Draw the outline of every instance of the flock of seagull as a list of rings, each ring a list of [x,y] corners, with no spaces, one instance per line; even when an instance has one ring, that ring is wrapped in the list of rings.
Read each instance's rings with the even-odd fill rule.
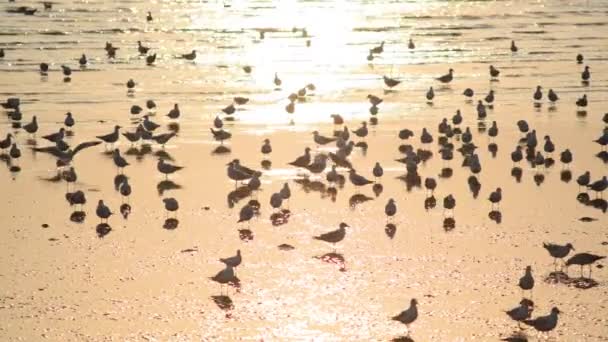
[[[147,101],[144,108],[137,105],[131,107],[131,115],[143,114],[134,130],[126,131],[118,124],[110,132],[74,146],[67,141],[77,123],[75,116],[67,112],[62,128],[41,137],[48,145],[39,147],[36,139],[39,129],[36,115],[24,124],[20,97],[11,97],[2,103],[15,130],[22,130],[29,135],[28,143],[34,152],[51,154],[56,157],[57,174],[54,180],[66,182],[67,191],[66,198],[70,205],[80,206],[71,219],[83,221],[86,215],[82,209],[87,200],[84,192],[73,188],[78,178],[73,161],[80,152],[104,143],[106,153],[110,154],[117,171],[115,185],[123,200],[120,212],[126,218],[130,211],[129,199],[132,189],[124,172],[131,164],[116,145],[122,136],[133,146],[156,143],[162,152],[166,144],[177,135],[176,131],[156,132],[161,126],[150,119],[156,113],[156,103],[152,100]],[[330,116],[336,128],[330,136],[316,130],[312,132],[311,144],[317,147],[335,145],[335,152],[314,152],[313,148],[308,147],[288,165],[301,171],[305,178],[324,177],[330,189],[344,185],[347,181],[358,190],[370,185],[380,191],[384,170],[378,161],[370,171],[373,181],[351,163],[349,157],[355,148],[368,148],[364,141],[354,142],[355,138],[365,139],[369,132],[367,121],[363,121],[357,129],[349,129],[340,115],[334,114]],[[462,166],[469,169],[468,185],[476,199],[482,185],[476,176],[483,170],[470,127],[461,127],[464,115],[458,109],[452,117],[441,119],[435,137],[429,129],[423,128],[418,138],[423,148],[437,142],[441,159],[447,162],[453,160],[456,152],[462,154]],[[540,170],[553,165],[554,143],[549,135],[544,135],[540,143],[536,131],[525,120],[519,120],[516,126],[523,136],[516,142],[511,158],[515,166],[523,161]],[[245,187],[252,199],[240,209],[236,223],[245,224],[259,215],[261,205],[253,196],[260,188],[263,171],[243,165],[237,158],[226,164],[226,176],[237,188],[240,184]],[[426,177],[423,183],[418,171],[419,164],[432,157],[432,152],[424,148],[417,149],[406,143],[398,148],[403,157],[395,160],[405,166],[407,183],[422,186],[432,195],[438,185],[434,178]],[[510,318],[542,332],[549,332],[557,327],[560,309],[553,307],[548,315],[531,318],[534,302],[524,297],[518,306],[506,312]],[[564,245],[545,242],[544,247],[557,264],[558,259],[562,261],[560,268],[576,265],[580,266],[583,280],[583,266],[589,266],[589,280],[592,264],[606,257],[589,253],[579,253],[563,261],[575,249],[570,242]],[[233,120],[238,106],[244,105],[250,100],[245,97],[235,97],[210,124],[211,137],[221,143],[219,151],[230,152],[223,144],[232,137],[232,133],[224,129],[224,121]],[[0,142],[1,156],[12,172],[19,172],[20,144],[16,132],[8,132]],[[226,267],[210,278],[221,285],[233,285],[239,282],[235,269],[244,261],[239,249],[236,255],[219,259]],[[587,194],[586,201],[590,203],[605,203],[601,197],[608,184],[606,175],[593,180],[588,170],[577,178],[578,186],[595,192],[596,202]],[[95,212],[101,222],[96,229],[101,238],[111,230],[108,221],[116,212],[99,199]],[[289,214],[284,207],[292,195],[288,182],[282,188],[270,196],[269,205],[280,214]],[[337,229],[312,237],[317,240],[336,245],[346,238],[349,225],[341,221]],[[410,336],[410,326],[418,317],[418,300],[411,299],[409,308],[391,318],[406,325]],[[297,101],[316,90],[315,84],[309,84],[289,95],[285,110],[288,115],[294,115]],[[497,95],[491,90],[476,106],[477,118],[483,121],[491,112]],[[184,168],[165,160],[160,152],[156,170],[167,179]],[[494,217],[500,217],[500,204],[504,194],[500,186],[487,195]],[[383,98],[369,93],[367,100],[371,106],[369,124],[378,125],[377,117]],[[522,291],[532,291],[535,284],[531,266],[527,266],[518,284]],[[444,217],[451,219],[457,200],[452,193],[443,198]],[[391,197],[385,207],[387,225],[398,214],[398,203]],[[272,153],[271,139],[265,138],[259,151],[265,156],[264,169],[270,168],[269,158]],[[177,214],[179,203],[176,198],[165,196],[162,200],[167,213]],[[492,139],[489,148],[495,155],[497,148],[493,140],[499,133],[497,122],[493,120],[486,134]],[[137,49],[140,54],[146,55],[146,64],[155,64],[156,54],[149,54],[150,49],[138,41]],[[574,159],[572,152],[565,148],[558,157],[565,170]],[[405,128],[396,133],[397,138],[405,142],[416,137],[417,133]],[[600,145],[603,154],[608,144],[608,129],[604,129],[595,142]],[[447,85],[455,78],[455,71],[450,68],[447,73],[434,80]],[[539,84],[532,93],[532,101],[538,105],[544,98],[543,88]],[[390,89],[398,87],[401,80],[383,75],[384,85]],[[383,53],[385,42],[369,50],[368,61]],[[585,66],[581,74],[581,81],[588,86],[591,80],[591,67]],[[178,103],[165,115],[172,120],[179,120],[181,114]],[[546,96],[552,106],[559,101],[559,95],[550,88]],[[494,65],[489,65],[490,80],[498,80],[501,71]],[[118,48],[107,42],[105,49],[109,58],[115,58]],[[461,92],[467,102],[472,102],[476,91],[468,88]],[[68,65],[61,65],[66,82],[72,78],[72,70]],[[575,103],[582,111],[587,105],[587,97],[584,93]],[[175,56],[190,61],[197,59],[197,51]],[[49,64],[42,62],[39,72],[46,78],[50,72]],[[431,104],[436,95],[431,85],[425,96],[427,102]],[[126,82],[127,92],[133,92],[137,82],[131,78]],[[504,338],[505,341],[525,341],[524,335]],[[83,53],[78,62],[84,69],[89,62]],[[283,82],[275,72],[273,83],[279,88]],[[176,228],[176,217],[167,219],[166,224]],[[521,168],[513,167],[513,175],[521,177]],[[510,50],[517,54],[518,48],[512,40]],[[415,43],[410,38],[407,48],[415,50]],[[579,53],[575,63],[583,64],[584,58]],[[7,53],[0,48],[0,59],[7,58]],[[244,66],[243,71],[250,74],[252,66]],[[152,15],[148,12],[146,21],[153,21]],[[602,119],[608,126],[608,112]],[[347,169],[347,177],[340,173]]]

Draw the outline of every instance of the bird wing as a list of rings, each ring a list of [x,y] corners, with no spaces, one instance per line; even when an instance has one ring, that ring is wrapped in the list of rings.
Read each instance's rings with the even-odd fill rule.
[[[87,142],[84,142],[77,145],[73,151],[73,156],[74,156],[80,151],[86,148],[92,147],[97,145],[101,144],[101,141],[91,141]]]

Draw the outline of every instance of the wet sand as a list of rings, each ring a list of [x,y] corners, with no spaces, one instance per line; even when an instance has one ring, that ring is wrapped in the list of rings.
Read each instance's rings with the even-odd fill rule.
[[[164,116],[175,102],[180,104],[179,135],[163,150],[173,163],[187,167],[165,181],[156,169],[158,145],[145,155],[125,155],[131,165],[124,170],[134,191],[129,200],[133,212],[125,219],[116,214],[110,220],[111,232],[99,239],[94,205],[102,198],[116,213],[123,200],[113,185],[117,170],[101,145],[79,153],[74,162],[79,178],[74,187],[87,193],[84,223],[71,222],[65,182],[46,181],[57,173],[53,157],[28,150],[24,131],[16,133],[22,153],[19,173],[0,170],[0,185],[4,197],[0,218],[0,339],[5,340],[260,340],[387,340],[407,334],[405,326],[390,319],[417,297],[420,314],[410,333],[415,341],[493,341],[518,329],[503,311],[516,306],[522,296],[516,282],[530,264],[536,280],[533,316],[546,315],[554,305],[562,311],[552,341],[600,341],[608,339],[606,270],[593,266],[593,277],[599,285],[587,290],[542,281],[553,269],[553,261],[542,247],[542,242],[572,243],[577,251],[607,255],[606,211],[578,203],[576,178],[588,169],[595,180],[606,174],[606,164],[596,157],[605,109],[608,68],[603,52],[608,31],[602,21],[608,11],[605,3],[589,1],[566,5],[559,2],[542,7],[525,2],[497,3],[358,5],[343,14],[347,35],[330,35],[310,17],[288,20],[296,9],[312,15],[331,11],[317,2],[261,9],[235,2],[231,10],[205,3],[200,12],[185,12],[198,4],[156,6],[150,9],[163,23],[143,24],[145,4],[137,3],[120,15],[135,21],[96,19],[116,9],[103,3],[91,3],[87,13],[74,10],[82,6],[57,4],[55,10],[32,19],[1,13],[3,30],[17,33],[0,42],[8,54],[0,63],[0,98],[21,96],[24,123],[37,114],[41,125],[38,136],[56,131],[68,109],[78,120],[69,144],[93,139],[120,124],[131,132],[136,124],[128,109],[152,97],[160,106],[153,118],[165,133],[171,121]],[[374,195],[371,185],[357,191],[349,182],[335,196],[300,185],[303,173],[287,165],[307,147],[314,148],[311,131],[332,134],[331,113],[341,113],[352,130],[369,119],[367,93],[383,96],[377,125],[370,127],[367,152],[356,148],[350,159],[358,172],[370,178],[376,160],[385,168],[382,194]],[[556,144],[555,160],[565,147],[573,151],[572,181],[562,181],[562,164],[540,171],[523,162],[521,182],[512,178],[510,154],[520,136],[515,122],[525,118],[541,138],[548,133]],[[272,168],[262,174],[261,215],[249,224],[237,224],[238,211],[250,198],[242,199],[231,208],[228,197],[235,185],[227,178],[225,164],[236,157],[242,164],[261,169],[260,145],[265,137],[273,143]],[[470,125],[482,164],[479,198],[473,198],[466,181],[470,174],[458,152],[449,164],[442,161],[438,152],[437,123],[460,108],[464,116],[463,128]],[[436,208],[425,210],[426,190],[398,179],[406,173],[398,148],[402,142],[432,151],[434,157],[419,166],[419,176],[437,178]],[[244,261],[238,269],[241,290],[229,289],[233,307],[225,311],[212,300],[221,290],[210,278],[223,267],[218,258],[233,255],[240,248]],[[233,133],[229,154],[212,154],[217,145],[209,132],[214,116],[237,95],[251,98],[225,127]],[[335,251],[345,258],[344,268],[315,258],[335,250],[311,237],[337,228],[342,220],[352,227]],[[288,223],[275,227],[271,222],[270,195],[278,190],[288,181],[292,190]],[[493,88],[497,99],[485,122],[477,122],[475,107],[460,95],[467,86],[483,96]],[[57,68],[84,51],[94,62],[65,84]],[[146,67],[137,55],[134,42],[141,38],[164,54],[156,67]],[[297,106],[292,118],[283,112],[288,94],[312,82],[318,90]],[[537,109],[530,98],[537,83],[557,91],[561,99],[551,111],[546,101]],[[166,229],[162,198],[172,196],[180,201],[177,229]],[[391,240],[385,232],[384,206],[390,197],[397,201],[396,234]],[[450,192],[457,200],[454,229],[444,229],[441,202]],[[490,219],[489,193],[499,186],[503,188],[500,224]],[[496,158],[488,152],[489,137],[478,129],[494,120],[499,124]],[[574,61],[580,51],[592,67],[591,85],[580,85],[581,66]],[[67,34],[22,36],[44,22]],[[382,40],[387,41],[385,54],[368,65],[365,53]],[[394,92],[383,93],[383,73],[405,80]],[[202,51],[195,64],[170,57],[196,47]],[[106,40],[120,47],[118,60],[109,63],[102,48]],[[311,48],[290,29],[293,25],[310,27]],[[585,92],[591,100],[584,116],[578,115],[574,101]],[[53,61],[53,72],[42,81],[36,67],[41,60]],[[456,79],[447,87],[432,80],[454,67]],[[94,33],[101,28],[145,27],[142,32]],[[431,130],[436,142],[423,146],[418,139],[423,126]],[[489,62],[502,70],[499,82],[488,82]],[[139,83],[133,97],[127,97],[124,84],[131,77]],[[280,30],[255,43],[257,27]],[[415,137],[403,142],[396,137],[402,127],[415,131]],[[437,91],[433,106],[427,105],[423,95],[430,85]],[[285,83],[276,91],[271,81],[276,70]],[[513,37],[522,50],[513,56],[507,46]],[[350,206],[355,194],[369,196],[368,202]],[[406,42],[411,32],[418,48],[407,52]],[[451,178],[438,177],[443,167],[454,169]],[[16,132],[4,118],[1,133]],[[250,76],[239,69],[244,63],[255,68]],[[122,137],[119,146],[124,155],[130,145]],[[79,20],[67,29],[60,18]],[[242,239],[244,228],[253,232],[252,240]],[[277,247],[283,243],[296,247],[288,252]],[[35,50],[43,43],[58,50]],[[569,274],[576,277],[580,270],[573,266]],[[177,27],[189,27],[196,31],[176,31]],[[581,217],[596,218],[593,222],[580,222]],[[531,328],[526,331],[533,340],[537,335]]]

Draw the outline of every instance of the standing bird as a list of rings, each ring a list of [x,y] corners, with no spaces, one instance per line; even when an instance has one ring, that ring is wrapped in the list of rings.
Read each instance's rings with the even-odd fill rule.
[[[408,49],[415,49],[415,45],[412,39],[410,38],[408,42]]]
[[[514,150],[511,154],[511,158],[514,164],[515,163],[519,163],[523,158],[522,147],[519,145],[517,145],[515,151]]]
[[[279,78],[277,73],[275,71],[274,79],[273,81],[276,87],[280,87],[282,83],[282,80]]]
[[[79,60],[79,65],[82,67],[86,67],[87,63],[87,58],[85,54],[82,54],[82,55]]]
[[[433,195],[435,188],[436,190],[437,184],[437,183],[435,179],[431,177],[427,177],[425,180],[424,185],[426,190],[430,191],[431,195]]]
[[[524,291],[528,290],[532,290],[534,286],[534,279],[532,275],[532,273],[531,266],[527,266],[525,270],[525,274],[520,279],[518,284],[519,286],[522,290],[522,296]]]
[[[568,149],[567,149],[560,153],[560,160],[564,165],[565,167],[569,166],[567,165],[572,162],[573,158],[573,156],[570,150]]]
[[[492,90],[491,89],[484,99],[488,105],[490,105],[491,106],[494,101],[495,97],[494,95],[494,91]]]
[[[452,81],[453,79],[453,69],[450,68],[448,74],[446,74],[440,77],[439,77],[435,79],[443,83],[448,83]]]
[[[171,198],[165,198],[162,200],[166,209],[167,213],[171,212],[175,212],[179,209],[179,205],[178,201],[174,198],[170,197]]]
[[[373,54],[379,54],[383,53],[384,49],[383,50],[385,42],[383,40],[380,45],[373,48],[369,51]]]
[[[314,239],[323,241],[328,242],[335,246],[335,244],[343,240],[345,236],[346,232],[346,228],[350,227],[346,224],[347,223],[341,222],[338,229],[333,231],[316,236],[313,237]]]
[[[443,200],[443,204],[444,212],[446,211],[444,210],[452,211],[452,214],[456,204],[456,201],[452,194],[450,194],[444,198]]]
[[[220,284],[220,290],[221,292],[224,284],[235,283],[237,280],[233,267],[229,265],[227,265],[224,269],[218,272],[215,276],[209,278],[212,280]]]
[[[543,88],[539,85],[540,86],[537,86],[535,91],[533,95],[533,99],[536,101],[541,101],[543,94],[541,90]]]
[[[120,194],[128,199],[128,198],[132,192],[132,189],[126,177],[123,182],[119,185],[119,190]]]
[[[393,198],[389,198],[388,202],[385,207],[385,213],[387,216],[387,221],[389,221],[391,217],[392,217],[396,214],[397,210],[397,208],[395,202]]]
[[[555,150],[555,146],[551,139],[549,135],[546,135],[544,138],[545,142],[543,148],[546,153],[553,153]]]
[[[149,22],[153,21],[153,16],[152,18],[151,12],[147,11],[149,12],[147,12],[146,21]]]
[[[577,178],[577,182],[579,186],[579,190],[581,186],[582,187],[586,188],[590,181],[590,173],[591,172],[587,171],[585,172]]]
[[[145,46],[140,42],[142,41],[137,41],[138,47],[138,52],[142,55],[143,55],[147,54],[150,48]]]
[[[114,143],[118,141],[119,137],[119,131],[121,127],[121,126],[116,125],[113,132],[106,135],[99,136],[95,137],[103,141],[104,143],[113,145]]]
[[[167,115],[170,119],[175,119],[179,118],[181,113],[179,107],[177,103],[175,105],[174,103],[174,108],[169,111]]]
[[[432,102],[433,99],[435,95],[434,92],[433,87],[430,87],[428,91],[426,93],[426,97],[427,101]]]
[[[104,204],[103,200],[99,200],[96,210],[96,214],[101,220],[102,224],[105,219],[107,223],[108,218],[113,214],[109,208]]]
[[[310,153],[311,149],[307,147],[306,147],[304,151],[304,155],[301,156],[297,158],[292,162],[288,163],[289,164],[293,166],[300,167],[305,167],[309,165],[311,161],[311,157]]]
[[[474,95],[474,90],[470,88],[466,88],[463,92],[463,95],[469,98],[472,98]]]
[[[142,124],[146,131],[151,132],[152,132],[161,126],[151,120],[150,121],[149,115],[144,115],[143,118]]]
[[[497,205],[499,208],[499,203],[501,202],[502,198],[502,191],[500,187],[498,187],[495,191],[491,193],[488,199],[492,204],[492,209],[494,209],[494,205]]]
[[[23,129],[28,133],[35,136],[35,134],[38,130],[37,117],[34,115],[31,122],[22,126]]]
[[[315,130],[314,132],[313,130],[313,138],[314,142],[318,145],[325,145],[332,142],[336,141],[336,138],[330,138],[320,135],[319,132]]]
[[[418,303],[416,299],[411,299],[409,308],[408,309],[393,317],[391,319],[402,323],[405,324],[408,330],[408,337],[410,334],[410,330],[409,325],[415,321],[418,317],[418,313],[417,306]]]
[[[223,263],[227,266],[228,266],[232,267],[236,269],[242,262],[242,258],[240,249],[236,251],[236,255],[226,258],[220,258],[219,261]]]
[[[146,101],[146,108],[150,111],[152,111],[156,109],[156,104],[154,100],[150,99]]]
[[[192,61],[196,59],[196,50],[192,50],[191,53],[186,54],[182,54],[181,57],[181,58]]]
[[[579,253],[569,258],[566,262],[566,267],[573,265],[580,265],[581,269],[581,279],[583,276],[583,266],[589,265],[589,278],[591,278],[592,268],[592,264],[599,260],[606,258],[606,256],[601,256],[588,253]]]
[[[493,121],[491,126],[488,130],[488,136],[492,138],[495,138],[498,134],[498,129],[496,121]]]
[[[270,140],[266,138],[263,142],[264,142],[261,148],[261,152],[262,154],[267,155],[271,153],[272,152],[272,148],[270,144]]]
[[[577,99],[576,104],[579,107],[586,107],[588,103],[587,96],[588,95],[584,94],[583,97]]]
[[[603,176],[602,179],[596,181],[586,186],[589,188],[595,191],[597,196],[597,194],[601,195],[603,191],[607,189],[608,187],[608,180],[607,176]]]
[[[489,71],[491,78],[495,79],[496,78],[499,76],[500,73],[501,72],[492,65],[489,66]]]
[[[349,179],[353,185],[357,187],[364,186],[373,183],[373,182],[360,175],[358,175],[354,169],[350,169],[349,172]]]
[[[157,54],[156,53],[146,56],[146,63],[148,66],[152,66],[154,64],[157,57]]]
[[[518,51],[518,48],[515,43],[513,39],[511,42],[510,50],[512,50],[510,51],[514,53]]]
[[[61,65],[63,75],[67,78],[69,78],[71,76],[72,72],[71,68],[69,66]]]
[[[133,79],[129,79],[126,84],[127,88],[130,90],[132,90],[135,86],[136,85],[134,80]]]
[[[273,193],[271,196],[270,200],[270,204],[273,209],[280,209],[282,205],[283,197],[282,199],[281,193]]]
[[[402,82],[396,79],[385,76],[383,76],[384,84],[390,88],[392,88],[400,84]]]
[[[375,178],[376,178],[376,183],[383,175],[383,169],[380,164],[379,162],[376,162],[374,167],[372,171]]]
[[[548,96],[547,96],[550,102],[553,103],[557,102],[559,99],[558,95],[552,90],[554,89],[549,89],[548,94]]]
[[[114,149],[114,150],[112,155],[113,159],[115,166],[116,164],[117,170],[124,170],[125,167],[129,165],[130,165],[120,154],[120,153],[119,149]]]
[[[520,326],[520,322],[529,318],[531,314],[532,309],[531,305],[531,301],[526,299],[522,299],[519,306],[508,311],[506,311],[506,314],[512,319],[517,322],[518,322],[518,326]]]
[[[578,55],[577,53],[576,59],[578,64],[582,64],[584,60],[584,56],[583,55],[579,53]]]
[[[588,82],[591,76],[590,71],[589,72],[590,67],[589,66],[585,66],[584,70],[581,74],[581,78],[583,82]]]
[[[538,317],[534,319],[528,320],[524,320],[523,323],[530,326],[534,327],[538,331],[543,332],[547,332],[553,330],[557,326],[559,310],[557,307],[553,307],[550,314],[548,316],[544,316]]]
[[[486,117],[487,116],[487,112],[485,107],[482,101],[480,99],[476,108],[479,120],[480,119],[482,119]]]
[[[367,136],[368,134],[367,122],[363,121],[362,124],[362,126],[356,130],[351,131],[357,136],[361,138],[363,138]]]
[[[178,166],[167,163],[161,158],[159,158],[157,165],[157,170],[163,174],[165,174],[165,177],[168,178],[168,175],[176,172],[184,168],[182,166]]]
[[[250,220],[254,217],[255,213],[254,209],[253,208],[250,204],[247,204],[240,210],[239,215],[239,219],[236,223],[246,222]]]
[[[369,101],[372,106],[377,106],[384,101],[383,100],[383,99],[371,94],[368,94],[367,97]]]
[[[556,263],[558,258],[563,260],[570,252],[571,250],[575,250],[572,244],[570,243],[565,244],[567,245],[560,245],[549,243],[543,243],[543,246],[549,253],[554,259],[554,266]]]
[[[288,201],[288,206],[289,204],[289,200],[291,196],[291,191],[289,187],[288,183],[284,183],[283,187],[282,188],[279,193],[280,193],[281,198]]]

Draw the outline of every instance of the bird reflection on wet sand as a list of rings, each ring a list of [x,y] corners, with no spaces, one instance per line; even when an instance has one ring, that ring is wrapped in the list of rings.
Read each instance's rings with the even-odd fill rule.
[[[337,266],[340,272],[346,272],[346,265],[344,256],[340,253],[334,252],[330,252],[322,255],[316,256],[315,257],[315,258],[320,260],[323,262]]]

